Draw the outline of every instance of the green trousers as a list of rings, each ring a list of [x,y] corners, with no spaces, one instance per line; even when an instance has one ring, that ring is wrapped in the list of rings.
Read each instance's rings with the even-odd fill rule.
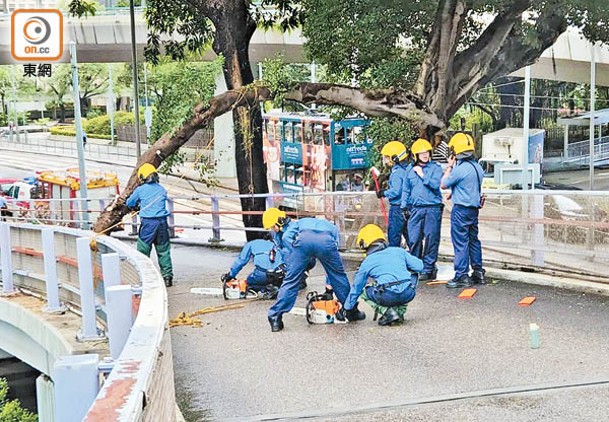
[[[156,244],[155,248],[161,273],[163,278],[173,277],[173,270],[170,252],[170,242],[162,244]],[[149,257],[151,256],[152,245],[146,243],[139,238],[138,239],[136,247],[138,251]]]
[[[361,297],[375,312],[375,314],[384,315],[389,308],[385,306],[380,305],[369,298],[366,293],[365,288],[361,296]],[[403,320],[405,314],[407,310],[408,304],[397,306],[392,307]]]

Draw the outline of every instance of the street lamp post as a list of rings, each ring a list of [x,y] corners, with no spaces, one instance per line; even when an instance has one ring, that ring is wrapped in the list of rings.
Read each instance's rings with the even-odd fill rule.
[[[71,41],[70,46],[72,76],[74,95],[74,114],[76,130],[76,143],[78,155],[80,186],[81,206],[83,225],[83,229],[89,229],[88,201],[87,184],[84,155],[83,135],[79,91],[79,82],[76,49],[75,43]]]
[[[135,124],[135,133],[136,151],[137,159],[138,161],[141,155],[140,136],[139,107],[139,99],[138,80],[137,63],[136,42],[135,27],[135,23],[134,0],[130,0],[130,15],[131,33],[132,55],[133,78],[134,88],[134,102]]]

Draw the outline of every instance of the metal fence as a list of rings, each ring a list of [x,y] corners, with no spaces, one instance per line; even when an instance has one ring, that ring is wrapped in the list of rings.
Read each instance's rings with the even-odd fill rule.
[[[484,208],[480,212],[480,235],[486,259],[499,265],[550,268],[572,271],[586,274],[604,276],[606,264],[609,260],[609,196],[602,192],[536,190],[532,191],[509,191],[489,190]],[[341,248],[346,250],[355,249],[355,240],[358,232],[365,224],[374,223],[386,230],[386,222],[381,204],[373,193],[334,192],[315,194],[269,195],[204,195],[169,198],[168,205],[172,212],[170,227],[175,235],[199,241],[245,243],[245,231],[261,231],[261,228],[244,228],[240,203],[241,198],[265,197],[267,206],[280,206],[295,210],[287,212],[295,218],[308,216],[328,219],[338,225],[341,235]],[[79,226],[82,222],[82,207],[76,204],[81,200],[52,201],[35,201],[29,209],[14,213],[13,220]],[[441,253],[450,259],[453,253],[450,237],[450,218],[451,202],[447,201],[443,212]],[[89,200],[88,213],[92,222],[109,200]],[[124,219],[125,229],[135,235],[137,231],[137,217]],[[263,211],[253,211],[248,214],[261,214]],[[64,210],[72,210],[67,216]]]
[[[77,157],[77,145],[74,139],[67,140],[48,139],[46,134],[21,132],[19,134],[13,133],[0,135],[0,148],[19,151],[60,155],[68,157]],[[115,162],[122,161],[133,163],[136,156],[136,146],[132,143],[122,143],[119,145],[113,145],[111,141],[96,141],[88,141],[84,149],[85,159],[100,160]],[[142,152],[147,151],[148,145],[142,144]]]
[[[584,164],[589,163],[590,151],[590,145],[589,141],[582,141],[580,142],[572,143],[568,145],[566,161]],[[601,160],[605,160],[609,158],[609,136],[594,139],[594,155],[595,161]]]

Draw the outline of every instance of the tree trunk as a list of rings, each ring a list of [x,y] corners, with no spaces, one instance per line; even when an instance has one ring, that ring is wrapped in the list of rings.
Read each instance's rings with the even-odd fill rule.
[[[247,9],[242,6],[236,6],[236,10],[224,10],[222,14],[213,18],[217,31],[213,45],[214,51],[224,57],[223,71],[226,84],[229,90],[238,90],[250,84],[254,81],[248,52],[250,40],[256,28],[255,22],[251,18]],[[261,109],[255,103],[246,107],[238,107],[233,110],[233,117],[235,144],[235,161],[237,172],[238,185],[240,194],[263,194],[269,192],[265,165],[263,157],[262,124]],[[241,204],[243,212],[262,211],[266,209],[266,203],[264,198],[251,198],[241,198]],[[245,227],[262,227],[262,214],[243,214],[243,222]],[[247,241],[261,237],[261,232],[246,232]],[[233,31],[238,27],[243,27],[244,31]]]
[[[59,105],[60,109],[60,123],[65,123],[65,105],[64,103],[60,103]]]

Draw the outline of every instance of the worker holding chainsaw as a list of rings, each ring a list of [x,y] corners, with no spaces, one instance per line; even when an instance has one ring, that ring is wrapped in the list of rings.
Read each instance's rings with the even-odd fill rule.
[[[228,272],[221,277],[222,282],[226,282],[235,279],[239,273],[247,263],[253,260],[255,268],[248,276],[246,280],[247,285],[247,289],[262,293],[264,299],[275,299],[277,295],[278,289],[282,284],[285,274],[285,267],[281,253],[272,241],[263,239],[257,239],[246,243],[244,247]]]
[[[412,169],[404,179],[402,199],[402,209],[409,209],[410,215],[407,223],[408,243],[411,254],[423,260],[424,267],[420,277],[420,281],[436,280],[437,270],[436,264],[440,242],[441,221],[444,206],[440,189],[440,183],[443,173],[441,166],[431,159],[432,146],[426,139],[419,139],[411,145],[411,152],[414,163]]]
[[[412,166],[408,163],[408,152],[404,144],[398,141],[391,141],[382,148],[381,153],[383,157],[383,163],[391,168],[387,190],[381,189],[377,191],[377,198],[388,198],[390,205],[388,223],[388,230],[389,246],[401,246],[402,236],[408,243],[408,238],[405,215],[401,209],[403,181],[409,172]]]
[[[414,299],[418,281],[418,274],[423,268],[423,262],[418,258],[413,256],[402,248],[388,246],[387,238],[381,228],[373,224],[368,224],[359,231],[356,241],[357,246],[366,251],[366,257],[360,266],[356,274],[349,294],[344,306],[346,314],[357,307],[357,301],[360,296],[375,310],[374,321],[381,314],[378,324],[382,326],[393,325],[404,321],[404,315],[407,309],[407,304]]]
[[[139,205],[140,227],[137,244],[137,250],[149,257],[154,244],[160,268],[166,287],[171,287],[173,282],[173,269],[170,251],[170,241],[167,220],[169,213],[166,208],[167,192],[165,188],[160,185],[157,170],[152,164],[145,163],[138,170],[137,174],[141,184],[133,192],[126,201],[126,207],[133,208]]]
[[[283,329],[282,315],[292,309],[296,300],[301,279],[312,259],[316,259],[320,261],[327,274],[327,282],[333,289],[340,303],[344,304],[350,289],[349,282],[338,251],[339,233],[335,225],[325,220],[310,218],[304,218],[297,220],[293,220],[286,216],[285,212],[275,208],[269,208],[263,214],[263,228],[274,231],[274,241],[280,248],[287,267],[285,279],[279,290],[277,301],[269,308],[268,317],[272,332],[277,332]],[[347,312],[341,314],[338,318],[344,320],[345,318],[350,321],[363,320],[365,316],[364,312],[359,311],[356,303],[351,306]]]
[[[453,205],[451,213],[451,238],[454,249],[454,263],[455,277],[445,285],[449,288],[469,287],[473,284],[486,284],[485,273],[483,267],[481,243],[478,237],[478,224],[479,210],[483,207],[485,198],[481,191],[484,172],[474,156],[475,146],[473,138],[468,134],[460,132],[453,135],[449,143],[450,157],[440,184],[443,189],[451,189],[451,198]],[[469,274],[470,264],[472,269],[471,278]]]

